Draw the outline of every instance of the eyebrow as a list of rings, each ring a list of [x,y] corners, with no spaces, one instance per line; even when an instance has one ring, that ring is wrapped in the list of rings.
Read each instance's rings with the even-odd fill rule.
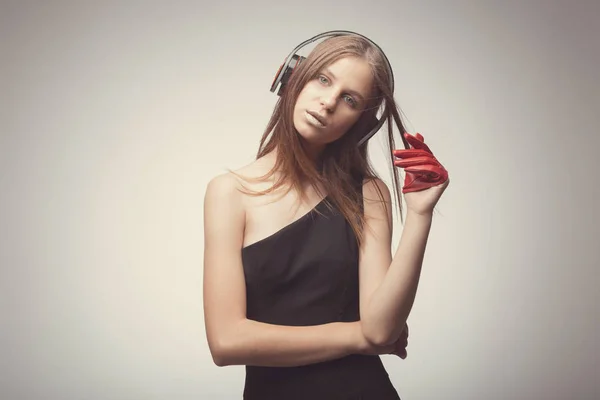
[[[365,100],[364,96],[359,93],[359,92],[352,90],[348,90],[346,91],[358,97],[364,102]],[[327,74],[331,76],[334,80],[338,78],[332,72],[329,68],[326,68],[325,71]]]

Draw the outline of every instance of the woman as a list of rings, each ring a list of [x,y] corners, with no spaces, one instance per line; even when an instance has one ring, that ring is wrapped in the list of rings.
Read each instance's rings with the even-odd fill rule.
[[[216,365],[246,365],[245,399],[399,399],[379,356],[390,353],[405,358],[408,333],[406,322],[414,300],[434,206],[448,184],[447,174],[420,137],[407,134],[397,113],[385,56],[373,43],[361,36],[347,34],[325,39],[295,68],[263,136],[256,160],[243,168],[217,176],[208,183],[205,199],[204,302],[207,339]],[[378,108],[385,104],[382,117],[387,119],[390,149],[394,148],[391,120],[395,122],[411,149],[391,151],[393,164],[407,173],[402,190],[407,207],[402,236],[394,258],[391,253],[392,220],[390,191],[369,165],[365,146],[357,145],[373,125]],[[397,169],[393,168],[396,197],[400,199]]]

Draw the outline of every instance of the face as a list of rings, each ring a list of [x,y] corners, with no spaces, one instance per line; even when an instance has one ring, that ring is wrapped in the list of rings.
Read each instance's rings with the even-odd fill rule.
[[[316,77],[308,81],[299,95],[294,109],[293,120],[295,128],[310,146],[316,150],[320,149],[343,136],[359,118],[366,105],[370,95],[373,82],[372,74],[370,65],[361,58],[349,57],[340,59],[321,70]]]

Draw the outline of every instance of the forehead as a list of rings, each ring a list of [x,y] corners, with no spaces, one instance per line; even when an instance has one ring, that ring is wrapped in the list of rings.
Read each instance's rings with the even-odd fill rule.
[[[367,61],[361,58],[355,57],[346,57],[337,60],[324,68],[325,71],[329,71],[333,76],[337,84],[341,85],[350,90],[353,90],[358,92],[365,96],[368,96],[371,90],[373,83],[373,76],[371,67]]]

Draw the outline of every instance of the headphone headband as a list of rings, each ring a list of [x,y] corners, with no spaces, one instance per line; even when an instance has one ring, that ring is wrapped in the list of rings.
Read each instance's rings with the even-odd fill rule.
[[[366,40],[378,49],[385,60],[390,84],[391,94],[394,90],[394,78],[391,65],[387,57],[381,48],[377,44],[367,37],[355,32],[344,30],[334,30],[319,34],[301,43],[288,55],[279,69],[271,85],[271,92],[275,92],[277,85],[280,85],[277,95],[281,95],[282,91],[286,84],[294,68],[300,64],[305,58],[296,54],[300,49],[315,41],[325,37],[330,37],[350,35],[358,36]],[[373,136],[381,127],[385,121],[383,119],[377,119],[377,123],[372,130],[368,133],[359,141],[358,146],[360,146]],[[290,66],[294,60],[294,65]]]

